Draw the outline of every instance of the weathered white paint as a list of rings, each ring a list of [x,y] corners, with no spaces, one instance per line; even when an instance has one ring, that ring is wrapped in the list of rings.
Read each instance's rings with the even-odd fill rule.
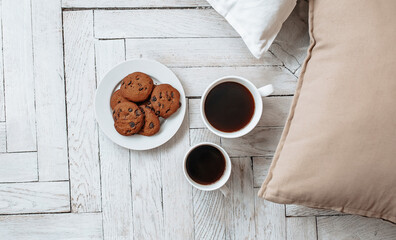
[[[286,217],[287,235],[287,239],[290,240],[315,240],[317,239],[316,226],[316,221],[315,217],[288,217],[287,219]]]
[[[94,115],[94,96],[96,87],[94,49],[93,28],[93,11],[68,11],[63,13],[64,31],[65,64],[66,86],[67,115],[69,150],[70,180],[73,187],[71,189],[71,203],[73,212],[96,212],[101,210],[100,175],[98,147],[98,131]]]
[[[62,0],[62,7],[69,8],[126,8],[149,7],[190,7],[205,6],[209,6],[208,2],[204,0],[193,0],[195,1],[187,0],[149,0],[151,1],[143,0],[111,0],[113,1],[105,0]]]
[[[27,152],[25,153],[0,153],[0,182],[4,183],[5,182],[21,182],[36,181],[38,180],[37,157],[37,152]]]
[[[34,58],[34,74],[36,105],[37,139],[37,144],[39,168],[39,175],[40,181],[63,180],[68,180],[68,166],[66,120],[64,80],[63,61],[62,30],[61,0],[32,0],[32,26]]]
[[[5,88],[6,114],[7,120],[6,124],[7,128],[7,150],[11,152],[22,151],[36,151],[36,128],[34,87],[33,66],[31,7],[30,0],[23,0],[19,1],[9,0],[4,0],[2,3],[3,43],[4,74]]]

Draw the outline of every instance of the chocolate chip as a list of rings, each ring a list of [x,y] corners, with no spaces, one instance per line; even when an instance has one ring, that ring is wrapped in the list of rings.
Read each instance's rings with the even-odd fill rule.
[[[143,90],[143,88],[139,88],[139,91]]]
[[[127,130],[127,133],[131,133],[131,130]]]
[[[141,78],[137,77],[136,76],[136,80],[139,80]]]
[[[157,99],[154,95],[152,98],[152,102],[153,100],[154,102],[158,100]]]
[[[147,101],[147,105],[151,105],[151,104],[150,100],[148,103]]]
[[[113,110],[113,114],[115,114],[115,110]]]
[[[131,80],[128,84],[129,86],[131,84]]]
[[[151,130],[154,126],[153,122],[150,122],[149,127]]]
[[[159,93],[159,98],[162,99],[162,92]]]
[[[161,103],[158,103],[158,106],[161,107]]]
[[[129,124],[131,128],[134,128],[135,127],[135,123],[134,122],[130,122],[130,124]]]
[[[118,103],[121,103],[121,101],[118,101]]]
[[[130,108],[127,110],[130,112],[132,112],[132,109]]]
[[[147,90],[147,87],[145,87],[145,90]]]
[[[156,115],[160,115],[160,111],[156,111],[155,113]]]
[[[140,83],[138,83],[138,86],[141,87],[143,85]]]
[[[165,113],[167,113],[171,110],[169,109],[165,111],[167,112]]]
[[[173,98],[174,97],[174,93],[172,91],[171,93],[171,97]]]
[[[140,116],[141,114],[140,110],[139,109],[135,110],[135,112],[136,116]]]
[[[119,109],[119,112],[122,112],[122,109]]]

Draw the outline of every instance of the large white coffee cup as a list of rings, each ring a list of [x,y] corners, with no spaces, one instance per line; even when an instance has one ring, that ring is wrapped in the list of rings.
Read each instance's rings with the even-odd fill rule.
[[[183,164],[183,171],[186,178],[191,185],[198,189],[205,191],[211,191],[219,189],[222,192],[224,196],[228,196],[229,192],[229,190],[225,185],[225,184],[228,180],[231,174],[231,170],[232,166],[230,158],[226,151],[221,147],[216,144],[208,142],[202,142],[190,148],[187,152],[184,157]],[[224,158],[225,162],[225,168],[223,173],[221,177],[216,182],[206,185],[205,185],[198,183],[192,179],[188,173],[186,165],[187,160],[189,155],[193,150],[202,145],[207,145],[215,147],[216,149],[220,151]]]
[[[200,107],[202,119],[207,128],[215,134],[221,137],[228,138],[235,138],[240,137],[248,133],[255,128],[261,117],[263,109],[262,97],[265,97],[273,93],[273,87],[271,84],[258,88],[252,83],[248,80],[244,78],[236,76],[226,76],[218,79],[208,86],[202,95]],[[254,113],[249,123],[241,129],[237,131],[231,132],[224,132],[217,129],[211,125],[207,118],[205,114],[205,103],[207,96],[212,89],[218,85],[225,82],[235,82],[240,84],[246,87],[250,92],[252,94],[255,105]]]

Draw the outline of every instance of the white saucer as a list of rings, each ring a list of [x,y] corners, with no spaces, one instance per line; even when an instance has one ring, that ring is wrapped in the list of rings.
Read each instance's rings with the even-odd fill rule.
[[[162,64],[156,61],[147,59],[134,59],[122,63],[116,66],[108,72],[100,82],[96,91],[95,102],[95,116],[101,130],[115,143],[123,147],[134,150],[146,150],[155,148],[165,143],[175,135],[182,123],[186,112],[186,100],[184,91],[180,81],[172,71]],[[157,134],[148,137],[136,134],[131,136],[122,136],[115,130],[112,115],[112,111],[110,107],[110,98],[115,89],[118,88],[120,82],[124,77],[133,72],[142,72],[148,75],[153,79],[155,83],[166,83],[170,84],[180,92],[180,97],[181,107],[170,117],[162,121],[160,130]]]

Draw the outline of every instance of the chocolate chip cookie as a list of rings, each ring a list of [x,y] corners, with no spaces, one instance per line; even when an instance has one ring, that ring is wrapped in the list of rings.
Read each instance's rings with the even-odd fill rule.
[[[123,102],[116,105],[113,111],[113,118],[115,122],[114,125],[118,133],[125,136],[129,136],[134,134],[140,131],[140,130],[144,124],[144,114],[140,108],[134,103],[130,102]]]
[[[135,72],[127,76],[122,80],[120,89],[121,91],[121,95],[125,98],[131,101],[136,102],[141,102],[149,98],[153,88],[153,81],[150,76],[140,72]]]
[[[156,86],[151,95],[151,105],[157,115],[163,117],[163,118],[167,118],[177,111],[177,110],[180,106],[180,93],[174,88],[171,85],[167,84],[161,84]]]
[[[160,122],[159,117],[155,114],[153,109],[147,105],[145,104],[139,106],[144,113],[145,115],[145,122],[142,128],[139,132],[139,134],[147,136],[151,136],[157,133],[160,129]]]
[[[111,109],[114,109],[115,106],[120,103],[124,102],[128,102],[128,100],[122,96],[120,90],[116,90],[118,91],[115,91],[111,97],[110,102]]]

